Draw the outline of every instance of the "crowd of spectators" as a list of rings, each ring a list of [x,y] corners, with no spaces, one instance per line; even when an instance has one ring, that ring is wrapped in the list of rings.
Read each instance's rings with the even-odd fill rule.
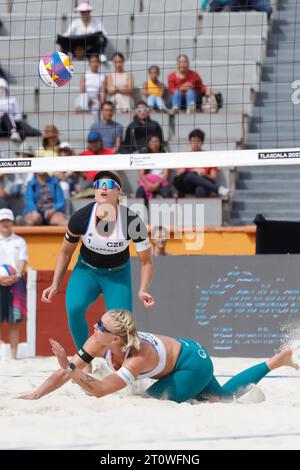
[[[16,154],[16,158],[72,156],[79,153],[82,157],[94,155],[106,155],[140,153],[164,154],[167,159],[168,144],[165,140],[163,130],[151,113],[162,112],[172,115],[182,112],[189,114],[202,111],[201,105],[215,95],[213,91],[205,84],[197,71],[191,69],[189,57],[182,54],[178,56],[176,69],[168,75],[166,84],[162,82],[160,69],[155,63],[148,69],[148,79],[140,90],[135,90],[134,75],[126,70],[126,61],[122,52],[115,52],[112,58],[114,72],[105,75],[101,69],[102,63],[107,62],[106,51],[108,36],[101,21],[91,16],[92,6],[88,2],[78,4],[75,11],[80,13],[80,17],[72,21],[64,35],[57,38],[62,50],[73,55],[78,60],[88,59],[88,70],[81,76],[79,93],[75,102],[75,113],[90,113],[95,115],[95,120],[88,131],[85,149],[80,153],[78,149],[75,153],[70,142],[61,142],[59,129],[53,124],[47,125],[43,131],[41,140],[42,144],[35,152],[25,137],[41,135],[40,131],[31,127],[23,118],[17,99],[10,93],[8,81],[4,75],[0,76],[0,136],[21,144]],[[0,175],[0,208],[11,207],[12,200],[21,199],[25,207],[17,222],[32,225],[65,225],[67,221],[70,197],[82,194],[92,194],[94,172],[88,171],[84,173],[73,172],[41,173],[35,175],[31,173],[17,173],[13,175]],[[140,170],[138,176],[136,197],[143,198],[146,204],[154,197],[210,197],[215,196],[228,197],[229,190],[219,184],[218,168],[182,168],[174,171],[164,170]],[[237,11],[248,9],[264,11],[270,16],[272,12],[272,8],[268,0],[202,0],[199,7],[213,11],[221,11],[225,8]],[[191,152],[202,152],[206,134],[199,129],[194,129],[188,137]],[[128,124],[125,130],[114,113],[128,113]],[[130,121],[129,113],[134,109],[134,114]]]

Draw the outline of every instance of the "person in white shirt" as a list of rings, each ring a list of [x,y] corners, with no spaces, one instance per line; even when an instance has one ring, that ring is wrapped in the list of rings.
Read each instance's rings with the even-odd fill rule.
[[[100,72],[100,60],[98,55],[91,55],[89,58],[89,69],[85,74],[81,76],[80,83],[80,89],[81,93],[76,99],[75,104],[75,108],[76,112],[87,112],[98,113],[100,106],[105,100],[105,75]]]
[[[28,261],[27,246],[24,239],[13,233],[14,213],[9,209],[0,209],[0,265],[6,265],[12,268],[9,272],[16,272],[7,276],[0,276],[0,342],[1,340],[1,324],[5,322],[9,323],[9,336],[11,347],[11,355],[12,359],[16,359],[20,332],[20,324],[23,320],[26,313],[26,289],[23,276]]]
[[[21,142],[21,138],[17,130],[17,123],[21,121],[22,117],[17,99],[13,96],[9,96],[9,87],[7,82],[4,78],[0,78],[0,136],[2,132],[3,133],[10,135],[10,139],[15,142]]]
[[[67,30],[63,36],[66,37],[75,36],[92,35],[96,33],[102,33],[100,36],[101,45],[100,50],[100,54],[101,62],[106,62],[105,50],[107,43],[107,34],[101,21],[99,18],[94,18],[90,15],[93,8],[88,2],[83,2],[76,7],[75,11],[80,13],[81,17],[76,19],[71,22]],[[82,60],[86,54],[85,50],[86,46],[84,39],[81,45],[76,45],[74,53],[76,57],[80,60]]]

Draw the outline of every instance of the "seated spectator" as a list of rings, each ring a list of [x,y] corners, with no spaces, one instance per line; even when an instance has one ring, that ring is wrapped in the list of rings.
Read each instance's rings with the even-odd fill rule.
[[[100,61],[98,55],[91,55],[89,58],[89,65],[90,69],[80,78],[80,90],[81,94],[76,98],[75,105],[75,111],[80,112],[98,112],[99,109],[105,98],[105,75],[100,73]]]
[[[183,197],[187,195],[191,195],[204,198],[219,195],[224,197],[228,197],[229,189],[219,185],[217,181],[218,177],[218,171],[217,167],[209,167],[207,168],[187,168],[177,169],[173,184],[178,191],[179,197]],[[203,146],[205,138],[204,132],[199,129],[196,129],[189,134],[189,140],[191,147],[191,152],[199,152],[203,151]]]
[[[10,175],[0,174],[0,209],[5,208],[9,208],[11,205],[12,200],[11,199],[11,195],[13,187],[13,183],[11,179],[10,180]]]
[[[209,5],[209,12],[220,12],[222,11],[229,5],[230,1],[231,0],[202,0],[201,7],[202,10],[206,10],[208,5]]]
[[[59,179],[62,190],[63,190],[64,196],[67,202],[68,207],[68,200],[70,196],[74,196],[80,189],[80,181],[79,183],[81,172],[74,172],[56,172],[52,175],[55,176]],[[59,145],[58,156],[64,156],[66,157],[73,156],[72,146],[68,142],[64,142]]]
[[[0,78],[0,136],[9,136],[13,142],[21,142],[21,137],[17,130],[17,123],[21,121],[21,114],[18,102],[14,96],[9,96],[9,91],[8,84],[4,78]]]
[[[37,155],[35,156],[42,157],[51,157],[58,156],[59,144],[60,144],[59,137],[59,132],[55,125],[50,124],[46,126],[42,135],[43,139],[42,140],[42,147],[37,150]]]
[[[115,106],[117,112],[129,112],[133,107],[133,101],[132,101],[134,89],[134,82],[133,75],[130,73],[125,71],[124,67],[125,57],[120,53],[118,52],[114,54],[113,59],[115,70],[113,73],[107,75],[106,80],[106,91],[108,98]]]
[[[164,227],[162,226],[158,226],[160,227],[154,227],[152,231],[152,241],[154,245],[153,254],[153,256],[165,256],[169,253],[166,253],[166,245],[169,238],[168,230]]]
[[[136,113],[132,121],[129,125],[126,130],[125,137],[122,149],[125,153],[143,153],[147,152],[148,144],[148,140],[150,136],[154,135],[158,136],[161,142],[163,142],[163,133],[160,125],[155,121],[150,119],[149,110],[148,106],[144,101],[140,101],[137,105],[136,109]]]
[[[235,12],[242,11],[253,10],[267,13],[268,17],[269,20],[273,11],[273,10],[269,0],[230,0],[230,9]]]
[[[112,149],[114,153],[118,153],[122,143],[123,135],[124,130],[122,125],[118,123],[113,120],[114,108],[113,103],[109,101],[105,101],[101,106],[101,112],[97,121],[91,126],[90,130],[99,132],[103,140],[103,147],[108,149]]]
[[[95,131],[90,131],[87,138],[88,144],[88,149],[83,152],[79,155],[85,156],[100,155],[111,155],[114,153],[112,149],[104,148],[102,138],[99,132]],[[91,187],[93,187],[93,179],[97,172],[98,171],[87,171],[85,175],[86,181],[84,185],[83,184],[84,189]]]
[[[146,204],[150,200],[158,195],[162,197],[172,197],[172,193],[171,186],[168,179],[169,169],[155,169],[151,170],[139,170],[139,178],[138,182],[139,186],[136,193],[136,197],[140,198],[144,198]],[[149,137],[148,142],[148,147],[146,153],[164,153],[163,146],[161,139],[159,136],[154,135]]]
[[[190,70],[189,58],[185,55],[180,55],[177,60],[177,71],[170,73],[168,79],[168,87],[170,95],[172,111],[175,113],[182,109],[186,109],[187,113],[195,113],[197,104],[200,102],[203,95],[210,96],[211,92],[209,88],[205,86],[197,72]]]
[[[99,18],[92,18],[91,13],[93,6],[86,2],[82,2],[76,7],[75,11],[80,13],[81,17],[73,20],[64,34],[63,37],[68,38],[69,41],[60,41],[61,37],[58,36],[57,42],[62,44],[62,47],[65,53],[72,52],[78,60],[82,60],[87,56],[94,54],[100,55],[101,62],[106,62],[107,58],[105,54],[105,49],[107,45],[107,34]],[[72,49],[72,41],[74,45]],[[69,46],[68,50],[65,48]]]
[[[37,173],[32,180],[28,182],[25,194],[25,207],[23,211],[23,215],[25,219],[26,224],[31,226],[42,225],[48,225],[63,226],[67,225],[67,220],[65,216],[65,210],[66,202],[58,178],[51,176],[47,173]]]
[[[34,177],[34,173],[31,172],[21,173],[18,172],[13,175],[13,184],[11,194],[12,197],[17,198],[24,197],[27,185],[30,180]],[[20,146],[16,153],[17,158],[21,158],[26,159],[35,157],[35,153],[32,146],[26,142],[22,142]]]
[[[165,103],[163,97],[165,93],[165,87],[163,83],[159,81],[160,71],[160,67],[154,65],[149,68],[149,79],[143,86],[143,91],[142,93],[146,100],[150,110],[157,109],[161,111],[166,111]]]
[[[11,140],[16,143],[19,143],[27,137],[32,136],[37,136],[41,135],[39,131],[31,127],[27,122],[23,121],[19,105],[16,97],[10,95],[9,91],[9,87],[7,82],[4,78],[0,78],[0,137],[10,137]]]

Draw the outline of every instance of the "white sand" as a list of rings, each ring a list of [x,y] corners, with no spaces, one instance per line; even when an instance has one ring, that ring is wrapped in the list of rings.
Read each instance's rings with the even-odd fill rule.
[[[225,404],[179,404],[136,396],[127,391],[123,391],[118,394],[100,399],[87,396],[77,385],[69,383],[59,390],[40,400],[34,401],[26,401],[14,399],[18,394],[33,390],[58,366],[55,358],[37,358],[0,363],[0,449],[246,449],[300,449],[300,372],[284,368],[271,374],[274,378],[264,379],[260,385],[266,396],[266,402],[257,405]],[[232,375],[257,362],[257,359],[214,359],[216,374]],[[284,375],[289,377],[281,379],[273,376]]]

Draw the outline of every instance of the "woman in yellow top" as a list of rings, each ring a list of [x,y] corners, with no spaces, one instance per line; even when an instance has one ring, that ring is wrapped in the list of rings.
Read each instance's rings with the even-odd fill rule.
[[[36,153],[36,156],[41,157],[51,157],[58,156],[59,146],[60,143],[59,138],[59,132],[56,126],[52,124],[48,124],[45,128],[43,132],[42,139],[42,147],[39,148]]]
[[[149,68],[149,80],[143,84],[143,95],[146,99],[149,107],[151,111],[155,108],[161,111],[166,111],[165,103],[163,98],[165,91],[165,87],[163,83],[159,81],[160,71],[159,66],[154,65]]]

